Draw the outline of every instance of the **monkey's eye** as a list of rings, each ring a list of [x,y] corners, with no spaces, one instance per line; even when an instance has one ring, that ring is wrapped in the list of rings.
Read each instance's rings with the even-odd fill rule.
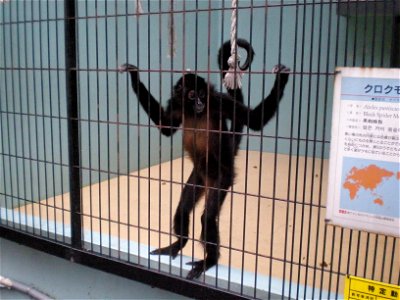
[[[199,94],[199,97],[203,99],[204,97],[205,99],[205,91],[204,90],[200,90],[198,94]]]
[[[182,90],[182,84],[181,86],[180,84],[176,86],[175,89],[178,93],[179,92]]]
[[[190,92],[189,90],[188,97],[190,100],[195,100],[196,97],[195,92],[196,91],[192,90]]]

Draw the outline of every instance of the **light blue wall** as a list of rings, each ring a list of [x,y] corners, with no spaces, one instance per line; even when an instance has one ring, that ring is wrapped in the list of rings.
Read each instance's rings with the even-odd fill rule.
[[[3,69],[0,73],[0,87],[1,95],[0,108],[2,112],[0,123],[0,131],[2,131],[1,152],[7,155],[1,157],[3,165],[3,173],[1,193],[14,196],[16,198],[7,197],[7,207],[18,205],[18,199],[35,200],[68,191],[67,174],[68,169],[61,166],[67,164],[67,125],[66,118],[65,83],[64,71],[57,72],[57,68],[65,69],[63,43],[63,20],[55,20],[56,15],[61,18],[63,5],[59,2],[49,2],[48,10],[46,3],[42,1],[32,2],[12,1],[0,5],[0,21],[6,23],[0,26],[0,65]],[[47,18],[53,19],[48,22],[38,21]],[[0,200],[6,199],[3,194]],[[38,68],[49,69],[42,71]],[[17,70],[20,68],[28,70]]]
[[[182,75],[168,70],[196,69],[222,90],[216,60],[218,48],[230,35],[230,1],[175,1],[176,56],[172,60],[168,56],[168,14],[157,14],[158,11],[169,12],[169,1],[143,1],[144,14],[138,18],[134,14],[136,1],[78,1],[78,34],[79,99],[81,123],[81,152],[83,186],[111,177],[182,156],[181,136],[177,134],[172,139],[160,136],[159,131],[146,125],[153,125],[140,107],[129,86],[128,76],[117,72],[118,65],[127,62],[138,65],[141,70],[141,78],[156,98],[165,104],[170,95],[171,85]],[[269,72],[277,62],[285,63],[293,71],[280,106],[278,122],[274,118],[263,132],[264,137],[255,136],[243,139],[241,146],[245,149],[323,157],[328,158],[328,145],[322,150],[322,141],[329,140],[333,76],[335,66],[389,66],[392,17],[373,16],[339,17],[336,13],[336,5],[325,2],[321,5],[295,5],[297,1],[289,0],[282,1],[286,6],[280,6],[281,1],[270,0],[268,10],[263,7],[266,2],[241,0],[238,21],[238,36],[250,40],[256,52],[251,74],[243,75],[243,90],[251,106],[258,104],[270,91],[274,78]],[[20,199],[35,201],[68,191],[68,165],[65,81],[63,6],[61,1],[11,1],[0,6],[0,28],[0,67],[5,69],[0,70],[0,108],[2,112],[0,123],[0,150],[7,155],[1,157],[0,203],[9,207],[18,205]],[[9,24],[10,20],[29,22]],[[9,70],[13,67],[29,70]],[[51,70],[38,70],[42,67]]]

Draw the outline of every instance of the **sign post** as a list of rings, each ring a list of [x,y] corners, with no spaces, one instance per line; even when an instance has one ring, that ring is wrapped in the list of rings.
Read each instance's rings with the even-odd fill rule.
[[[400,69],[360,68],[338,68],[335,80],[329,176],[329,184],[326,221],[331,224],[395,236],[400,236],[400,90]]]

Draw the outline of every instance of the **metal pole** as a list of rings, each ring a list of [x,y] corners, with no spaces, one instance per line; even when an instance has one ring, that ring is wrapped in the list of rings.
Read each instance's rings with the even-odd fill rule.
[[[393,25],[392,44],[391,63],[391,67],[400,67],[400,43],[399,38],[400,40],[400,16],[398,15],[393,18]],[[400,6],[400,1],[398,5]]]
[[[65,45],[66,67],[66,88],[67,104],[68,126],[68,140],[69,162],[70,201],[71,217],[71,241],[72,247],[80,249],[82,247],[81,232],[81,202],[80,185],[81,181],[80,170],[80,156],[79,133],[78,106],[77,80],[76,61],[76,51],[75,6],[75,0],[64,0],[65,27]]]

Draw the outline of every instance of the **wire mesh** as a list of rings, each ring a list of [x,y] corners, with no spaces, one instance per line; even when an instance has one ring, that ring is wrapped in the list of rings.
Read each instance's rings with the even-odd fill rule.
[[[176,81],[189,70],[205,78],[209,89],[225,92],[217,59],[218,50],[230,35],[231,1],[142,1],[143,13],[136,10],[137,1],[72,1],[74,10],[66,2],[48,1],[12,1],[0,3],[0,171],[0,225],[98,255],[141,266],[167,276],[184,279],[189,269],[187,262],[205,257],[200,236],[204,199],[199,202],[190,218],[189,242],[177,258],[148,255],[150,250],[165,246],[175,241],[173,226],[174,213],[192,168],[184,148],[184,128],[173,126],[177,134],[165,138],[140,105],[138,99],[132,92],[128,75],[119,73],[119,65],[128,62],[139,67],[141,81],[165,108]],[[241,144],[235,160],[236,181],[229,189],[218,219],[218,226],[221,233],[219,263],[198,280],[201,284],[250,298],[342,298],[345,274],[350,274],[394,284],[400,284],[399,238],[326,225],[325,218],[334,72],[335,66],[398,67],[398,38],[398,1],[240,0],[238,7],[237,37],[248,40],[256,52],[253,63],[243,75],[242,90],[236,91],[233,97],[243,93],[244,105],[254,107],[269,94],[275,77],[271,69],[279,63],[291,68],[289,81],[275,117],[260,132],[245,128],[236,132],[210,128],[196,130],[219,135],[219,145],[223,134],[233,135]],[[193,190],[204,187],[209,194],[214,188],[195,184]],[[218,162],[226,155],[219,149]]]

